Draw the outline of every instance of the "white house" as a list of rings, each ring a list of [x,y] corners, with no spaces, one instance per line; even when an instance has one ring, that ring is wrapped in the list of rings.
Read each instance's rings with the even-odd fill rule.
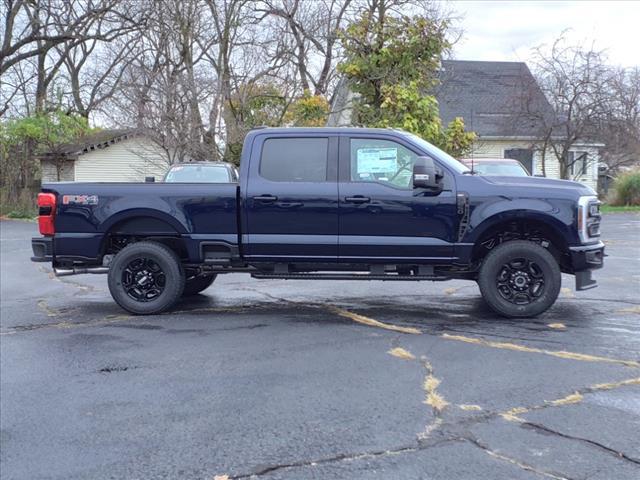
[[[100,182],[137,182],[144,181],[146,177],[152,176],[158,179],[162,178],[169,166],[168,156],[157,144],[147,137],[128,130],[103,130],[90,135],[75,144],[64,145],[40,157],[42,182],[69,181]]]
[[[445,125],[457,117],[462,117],[467,130],[474,131],[478,136],[468,157],[481,158],[511,158],[519,160],[533,174],[543,175],[543,147],[541,143],[542,119],[546,115],[554,115],[551,107],[526,64],[521,62],[495,62],[446,60],[441,65],[440,84],[434,93],[438,101],[441,119]],[[570,156],[578,161],[572,164],[572,178],[596,189],[598,177],[599,149],[603,144],[583,142],[574,144]],[[328,126],[344,126],[351,125],[353,95],[349,90],[346,82],[342,79],[336,92],[328,122]],[[544,159],[544,174],[550,178],[560,178],[559,162],[551,150],[547,149]]]

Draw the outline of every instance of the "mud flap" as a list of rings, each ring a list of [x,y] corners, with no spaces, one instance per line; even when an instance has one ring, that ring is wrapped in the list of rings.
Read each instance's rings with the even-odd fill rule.
[[[575,287],[576,291],[579,291],[591,289],[597,287],[597,281],[592,278],[592,270],[583,270],[585,271],[575,272]]]

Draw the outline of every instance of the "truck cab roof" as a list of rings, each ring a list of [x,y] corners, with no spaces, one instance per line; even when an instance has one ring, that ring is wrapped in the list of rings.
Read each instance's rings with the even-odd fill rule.
[[[326,134],[387,134],[391,132],[395,132],[405,134],[409,133],[401,129],[385,128],[344,127],[260,127],[252,129],[250,133],[261,133],[266,132],[270,134],[276,134],[299,133]]]

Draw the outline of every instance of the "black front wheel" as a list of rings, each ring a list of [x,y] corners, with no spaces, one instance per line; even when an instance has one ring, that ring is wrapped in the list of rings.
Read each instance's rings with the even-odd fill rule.
[[[185,273],[178,257],[172,250],[163,244],[148,241],[144,241],[128,245],[117,254],[110,265],[108,277],[109,290],[114,300],[124,309],[133,314],[155,314],[164,311],[172,306],[181,296],[185,286]]]
[[[536,243],[518,240],[504,243],[491,250],[484,260],[479,274],[478,283],[484,299],[493,310],[501,315],[508,317],[531,317],[541,314],[553,305],[559,294],[561,283],[561,274],[559,266],[556,260],[550,252]]]

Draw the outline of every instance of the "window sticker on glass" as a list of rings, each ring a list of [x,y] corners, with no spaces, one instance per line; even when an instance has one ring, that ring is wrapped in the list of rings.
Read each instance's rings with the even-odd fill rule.
[[[382,173],[393,172],[397,170],[397,148],[366,148],[357,150],[357,173],[361,176],[364,174]]]

